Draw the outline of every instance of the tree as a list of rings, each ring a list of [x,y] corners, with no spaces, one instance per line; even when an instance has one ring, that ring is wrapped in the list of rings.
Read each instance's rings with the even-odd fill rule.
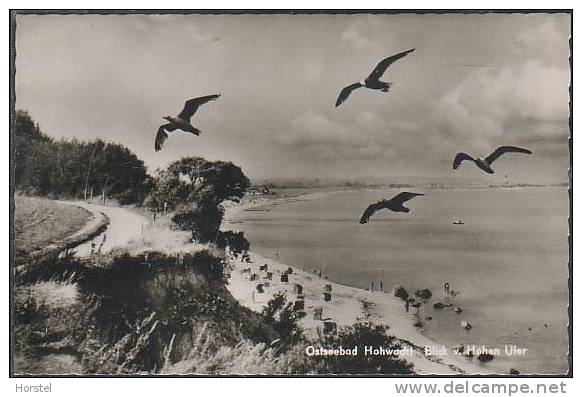
[[[186,157],[170,164],[166,170],[160,172],[155,184],[146,201],[148,206],[156,211],[165,208],[176,211],[172,219],[183,229],[192,231],[194,238],[202,242],[216,241],[218,233],[223,214],[222,203],[228,200],[238,202],[244,195],[250,184],[249,180],[239,167],[229,162],[218,161],[214,162],[198,157]]]
[[[247,189],[251,184],[240,168],[229,162],[218,161],[214,162],[198,157],[186,157],[169,165],[163,177],[174,181],[170,185],[176,186],[177,192],[173,196],[180,201],[177,203],[173,203],[174,207],[178,204],[189,204],[193,202],[206,204],[211,203],[217,206],[223,202],[228,200],[238,202],[243,196]],[[181,190],[187,187],[187,192]]]
[[[193,239],[203,243],[214,242],[218,239],[220,227],[224,212],[221,206],[207,205],[201,205],[195,204],[190,206],[183,206],[178,208],[172,217],[172,221],[178,225],[182,229],[191,231]]]
[[[24,170],[28,164],[27,159],[33,146],[43,142],[51,142],[51,139],[42,133],[38,124],[34,122],[34,121],[26,111],[22,110],[17,110],[15,115],[14,132],[13,136],[14,140],[14,173],[16,186],[19,184]]]
[[[142,202],[150,185],[144,183],[148,177],[143,161],[122,145],[105,142],[99,139],[94,141],[86,142],[75,139],[54,141],[42,133],[39,127],[25,111],[17,111],[14,130],[15,162],[15,183],[18,190],[40,195],[52,195],[60,197],[73,197],[86,196],[88,191],[95,190],[96,194],[118,198],[123,203]]]
[[[248,240],[244,236],[244,232],[234,232],[229,230],[229,231],[222,232],[219,234],[218,247],[221,248],[229,247],[231,251],[235,254],[240,254],[245,252],[250,249],[250,244]]]

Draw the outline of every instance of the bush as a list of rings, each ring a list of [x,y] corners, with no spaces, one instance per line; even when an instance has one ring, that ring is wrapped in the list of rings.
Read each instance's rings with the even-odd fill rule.
[[[120,205],[127,205],[136,203],[141,204],[143,200],[144,193],[138,190],[133,189],[129,189],[125,191],[116,195],[115,197],[118,201]]]
[[[412,374],[413,365],[395,355],[388,356],[384,355],[364,355],[364,348],[368,346],[374,349],[380,348],[389,349],[402,349],[395,337],[387,335],[385,326],[375,326],[369,323],[358,323],[352,326],[341,329],[337,335],[331,335],[320,337],[320,343],[322,347],[352,349],[358,346],[358,354],[353,356],[349,355],[339,356],[313,356],[312,358],[318,362],[317,373],[336,374]]]
[[[24,281],[31,283],[42,280],[67,281],[77,286],[78,303],[72,313],[54,318],[53,311],[47,315],[39,309],[39,304],[22,294],[15,314],[20,323],[38,323],[38,327],[22,326],[17,339],[24,342],[31,338],[26,335],[45,335],[45,324],[50,320],[51,337],[66,338],[63,342],[82,362],[84,373],[156,373],[164,366],[199,356],[200,343],[196,339],[202,329],[206,330],[210,342],[204,345],[204,357],[212,357],[222,348],[233,347],[242,340],[267,346],[281,337],[261,316],[240,305],[226,290],[221,258],[214,256],[207,250],[194,253],[172,256],[151,252],[135,256],[93,257],[101,263],[89,263],[73,258],[57,259],[25,275]],[[43,331],[37,334],[36,327]],[[208,371],[219,371],[210,367]]]
[[[302,337],[302,329],[299,324],[300,319],[304,316],[304,313],[293,309],[293,303],[287,301],[284,293],[278,293],[267,303],[262,312],[262,316],[267,324],[271,324],[280,337],[280,341],[279,346],[282,351],[287,350],[292,345],[296,344]]]
[[[219,230],[223,215],[223,210],[219,207],[210,205],[206,206],[183,207],[175,212],[171,220],[178,225],[181,229],[190,231],[192,234],[192,238],[202,243],[206,243],[216,241],[218,237]]]
[[[219,233],[219,237],[217,243],[217,247],[222,248],[229,247],[234,254],[240,254],[246,252],[250,249],[250,244],[248,240],[244,237],[244,233],[242,232],[225,231]]]

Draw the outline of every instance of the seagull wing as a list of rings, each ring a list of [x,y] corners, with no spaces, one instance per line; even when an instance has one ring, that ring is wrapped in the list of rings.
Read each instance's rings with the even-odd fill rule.
[[[337,107],[343,103],[348,97],[351,93],[353,91],[358,88],[362,87],[361,83],[357,82],[357,83],[352,84],[343,88],[338,97],[335,106]]]
[[[484,160],[489,164],[490,164],[503,154],[512,152],[515,153],[520,153],[529,154],[533,153],[531,151],[526,149],[513,146],[503,146],[499,147]]]
[[[222,94],[214,94],[206,96],[194,98],[186,101],[183,109],[178,116],[181,119],[189,121],[190,119],[200,106],[210,101],[218,99]]]
[[[466,153],[460,152],[455,157],[453,164],[453,169],[457,169],[460,165],[462,161],[469,160],[474,161],[474,158]]]
[[[177,129],[173,124],[169,123],[160,126],[156,134],[154,147],[156,152],[160,150],[168,136],[167,131],[171,132]]]
[[[423,196],[425,195],[421,193],[403,192],[402,192],[390,199],[389,202],[392,203],[401,205],[405,202],[417,196]]]
[[[400,53],[386,58],[379,62],[367,79],[374,80],[379,80],[385,72],[388,67],[393,63],[398,60],[404,57],[416,49],[411,49]]]
[[[371,216],[380,209],[382,208],[381,205],[383,202],[383,201],[376,203],[375,203],[368,206],[365,210],[362,216],[359,221],[360,224],[364,224],[368,223]]]

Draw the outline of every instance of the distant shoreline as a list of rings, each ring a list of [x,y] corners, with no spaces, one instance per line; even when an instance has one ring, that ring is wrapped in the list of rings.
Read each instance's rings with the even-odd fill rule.
[[[391,189],[421,189],[429,191],[434,190],[451,190],[455,189],[462,190],[491,189],[512,189],[535,188],[569,188],[569,184],[558,183],[554,184],[537,185],[533,184],[517,184],[508,186],[498,185],[482,186],[478,187],[474,186],[458,186],[438,187],[405,185],[407,187],[400,187],[388,185],[373,185],[353,187],[340,186],[334,187],[302,187],[276,188],[277,193],[273,194],[260,194],[252,197],[247,194],[243,200],[239,203],[233,203],[225,207],[225,211],[223,219],[223,224],[230,221],[230,217],[241,211],[252,210],[258,207],[270,205],[277,205],[288,201],[303,200],[307,200],[324,195],[344,192],[365,191]],[[289,190],[289,193],[280,193]]]

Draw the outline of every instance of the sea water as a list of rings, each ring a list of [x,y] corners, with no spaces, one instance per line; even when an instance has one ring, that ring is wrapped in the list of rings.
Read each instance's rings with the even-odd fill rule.
[[[524,354],[501,355],[494,359],[501,365],[504,359],[522,373],[563,373],[567,371],[568,333],[568,195],[566,187],[534,187],[530,188],[436,189],[406,189],[425,192],[426,196],[413,198],[406,205],[412,210],[409,214],[380,211],[365,226],[357,222],[368,204],[397,194],[400,190],[390,189],[333,192],[306,199],[298,198],[239,212],[230,219],[230,228],[242,230],[251,243],[251,248],[264,256],[311,271],[321,270],[331,280],[367,289],[373,281],[376,290],[381,280],[386,291],[398,283],[412,294],[416,289],[427,288],[434,294],[428,303],[421,306],[420,318],[433,317],[430,321],[423,321],[427,334],[434,339],[449,346],[461,344],[505,352],[506,346],[514,346]],[[436,310],[431,307],[437,301],[445,302],[447,295],[442,288],[446,281],[457,294],[452,303],[463,310],[457,314],[450,308]],[[461,321],[471,322],[470,332],[460,326]],[[464,224],[454,225],[460,219]]]

